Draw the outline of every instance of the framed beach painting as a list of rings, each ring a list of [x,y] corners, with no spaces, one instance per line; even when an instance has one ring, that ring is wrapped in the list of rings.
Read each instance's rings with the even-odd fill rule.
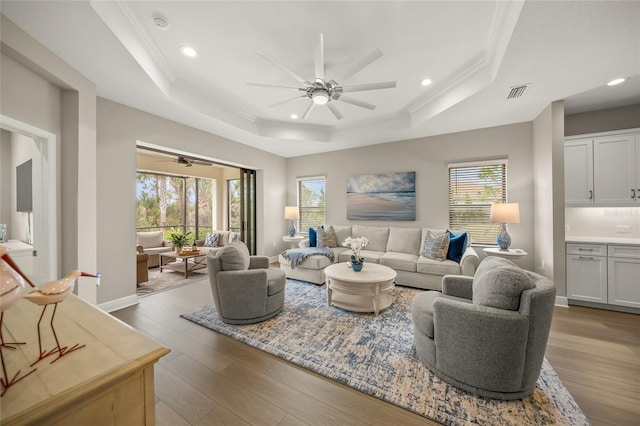
[[[352,176],[347,179],[347,219],[354,220],[376,220],[415,221],[415,172],[402,172],[398,173],[374,174]]]

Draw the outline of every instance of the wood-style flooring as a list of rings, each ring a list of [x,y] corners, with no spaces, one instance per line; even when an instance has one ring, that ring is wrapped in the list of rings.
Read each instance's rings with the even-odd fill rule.
[[[113,315],[171,348],[171,353],[162,358],[155,368],[156,420],[158,425],[177,426],[188,425],[337,425],[432,425],[436,423],[303,369],[249,346],[180,318],[180,314],[198,310],[204,303],[212,303],[208,281],[205,279],[186,286],[141,298],[139,304],[113,313]],[[593,425],[640,425],[640,315],[621,313],[573,306],[569,308],[556,307],[546,356]]]

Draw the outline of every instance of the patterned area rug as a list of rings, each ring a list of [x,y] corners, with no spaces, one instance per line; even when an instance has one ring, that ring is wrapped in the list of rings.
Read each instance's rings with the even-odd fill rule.
[[[413,346],[413,326],[410,314],[410,301],[420,290],[398,287],[394,288],[394,304],[377,317],[372,314],[355,313],[328,306],[326,302],[326,288],[294,280],[287,280],[285,308],[281,314],[270,320],[257,324],[234,326],[218,321],[214,306],[206,305],[199,311],[182,317],[210,329],[231,337],[368,394],[441,423],[453,425],[588,425],[588,421],[546,359],[533,395],[523,400],[508,402],[474,396],[447,384],[434,376],[418,359]]]
[[[144,297],[159,292],[186,285],[204,279],[208,279],[208,273],[206,268],[197,270],[189,273],[189,277],[185,279],[182,272],[167,270],[160,272],[159,268],[154,268],[149,270],[149,281],[138,284],[136,291],[137,297]]]

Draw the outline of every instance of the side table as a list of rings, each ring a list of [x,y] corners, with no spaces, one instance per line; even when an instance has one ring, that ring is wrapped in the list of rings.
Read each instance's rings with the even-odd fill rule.
[[[488,247],[483,249],[483,252],[488,256],[497,256],[512,259],[517,259],[522,258],[528,254],[527,252],[521,249],[514,249],[502,250],[496,247]]]
[[[299,242],[303,241],[306,237],[301,235],[296,235],[292,237],[288,235],[282,237],[282,240],[291,244],[291,248],[297,248]]]

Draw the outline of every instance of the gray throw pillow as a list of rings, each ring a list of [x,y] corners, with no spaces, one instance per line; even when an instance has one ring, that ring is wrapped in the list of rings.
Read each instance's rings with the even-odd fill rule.
[[[225,271],[236,270],[247,270],[250,262],[250,255],[248,249],[242,242],[235,242],[227,245],[219,251],[218,256],[220,258],[221,270]]]
[[[519,309],[520,300],[522,292],[535,286],[523,270],[516,265],[502,264],[493,260],[488,262],[494,266],[490,268],[479,269],[480,274],[475,274],[472,286],[473,290],[472,300],[474,304],[515,311]]]
[[[447,255],[449,246],[450,236],[448,232],[440,235],[437,235],[428,230],[427,236],[424,242],[424,256],[430,259],[441,261],[445,261]]]

